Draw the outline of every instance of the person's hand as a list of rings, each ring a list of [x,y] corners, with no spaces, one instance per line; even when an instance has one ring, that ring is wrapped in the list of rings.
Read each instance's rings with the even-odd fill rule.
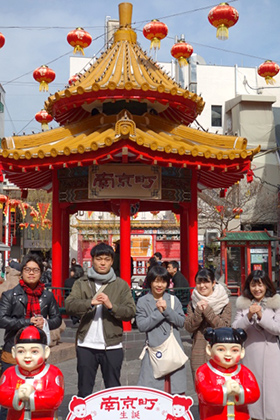
[[[257,314],[259,320],[260,319],[262,318],[262,310],[261,306],[257,303],[253,303],[249,308],[248,317],[249,320],[251,320],[253,315],[256,314]]]
[[[45,321],[42,315],[39,315],[31,317],[30,321],[34,326],[38,328],[43,329],[44,325],[44,321]]]
[[[203,311],[207,308],[208,304],[208,302],[207,301],[202,299],[203,300],[198,301],[197,306],[201,311]]]
[[[108,296],[104,293],[101,293],[96,296],[96,298],[91,299],[91,305],[98,305],[102,304],[103,305],[108,309],[112,309],[112,304]]]
[[[34,390],[33,386],[31,384],[25,383],[21,385],[20,385],[18,389],[18,395],[20,400],[24,401],[28,401],[30,397],[30,396]]]
[[[156,306],[161,313],[167,308],[167,304],[165,300],[161,298],[156,302]]]
[[[239,395],[240,393],[240,386],[237,381],[236,381],[232,379],[228,379],[225,384],[226,386],[228,395]]]

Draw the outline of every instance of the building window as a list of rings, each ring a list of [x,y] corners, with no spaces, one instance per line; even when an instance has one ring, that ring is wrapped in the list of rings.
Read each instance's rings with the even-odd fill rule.
[[[211,108],[211,126],[216,127],[222,127],[222,106],[214,105],[212,105]]]

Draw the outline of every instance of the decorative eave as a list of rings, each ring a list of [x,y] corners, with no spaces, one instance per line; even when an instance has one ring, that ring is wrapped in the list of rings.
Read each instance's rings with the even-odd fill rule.
[[[241,137],[220,135],[195,130],[184,125],[176,125],[159,117],[148,114],[141,116],[132,116],[128,111],[122,111],[119,115],[107,116],[102,114],[86,119],[81,122],[68,125],[46,132],[30,135],[9,137],[2,140],[2,148],[0,154],[2,163],[14,161],[15,166],[22,166],[21,162],[27,166],[32,165],[32,161],[39,159],[40,166],[55,163],[54,159],[64,159],[69,157],[70,160],[79,161],[84,160],[86,154],[96,152],[101,149],[108,148],[107,153],[111,152],[109,148],[124,140],[128,143],[134,144],[150,151],[163,153],[168,155],[168,160],[173,155],[178,155],[184,158],[186,164],[189,158],[203,159],[207,162],[222,161],[230,162],[252,158],[260,149],[247,149],[247,140]],[[159,156],[159,161],[164,158]]]
[[[157,116],[146,114],[142,116],[132,116],[128,111],[123,111],[118,115],[108,116],[100,114],[77,123],[64,126],[44,133],[6,138],[2,139],[2,149],[0,149],[0,160],[9,179],[20,187],[29,188],[41,188],[51,182],[51,174],[53,169],[66,167],[87,166],[109,163],[142,163],[148,165],[172,166],[198,169],[198,179],[202,187],[217,188],[228,187],[241,179],[249,168],[251,160],[261,148],[247,149],[247,139],[238,137],[218,135],[195,130],[184,125],[174,124]]]
[[[161,69],[140,47],[137,43],[136,33],[131,28],[131,22],[132,4],[122,2],[119,6],[120,16],[120,28],[114,35],[114,42],[78,80],[71,86],[50,96],[45,103],[45,108],[59,124],[64,124],[80,120],[89,116],[93,109],[101,111],[104,103],[118,101],[128,101],[145,102],[148,106],[148,110],[152,109],[170,119],[168,110],[172,110],[173,118],[188,125],[201,113],[204,107],[204,102],[201,97],[182,88]]]

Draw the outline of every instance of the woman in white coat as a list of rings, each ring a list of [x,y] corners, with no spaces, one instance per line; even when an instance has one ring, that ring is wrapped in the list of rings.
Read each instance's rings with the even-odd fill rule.
[[[242,363],[249,368],[254,374],[258,382],[261,394],[260,399],[255,403],[249,406],[249,412],[252,420],[280,420],[280,412],[278,403],[280,384],[280,352],[278,338],[280,334],[280,296],[276,294],[275,287],[266,273],[261,270],[255,270],[247,277],[242,295],[236,301],[237,311],[232,327],[245,329],[248,337],[245,343],[245,356]]]

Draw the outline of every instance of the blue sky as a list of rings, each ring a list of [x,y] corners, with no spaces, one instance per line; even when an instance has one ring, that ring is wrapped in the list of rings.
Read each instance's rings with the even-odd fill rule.
[[[85,50],[87,56],[99,55],[104,45],[104,24],[106,15],[118,20],[118,5],[121,1],[113,0],[48,0],[9,0],[1,3],[0,30],[6,38],[6,43],[0,51],[0,81],[6,92],[5,135],[20,134],[40,131],[41,127],[33,117],[44,106],[44,102],[49,94],[63,88],[68,83],[69,73],[69,59],[72,55],[72,49],[66,39],[68,31],[81,26],[90,33],[93,39],[91,46]],[[175,36],[185,35],[185,39],[193,46],[194,52],[202,56],[208,64],[257,67],[266,59],[270,59],[280,64],[280,27],[279,23],[280,9],[280,0],[236,0],[229,3],[239,11],[239,20],[235,27],[230,28],[228,41],[220,41],[216,39],[216,29],[209,24],[207,17],[211,8],[218,4],[211,0],[198,0],[194,1],[178,0],[132,0],[133,8],[132,26],[137,30],[139,44],[145,50],[149,50],[149,41],[145,39],[142,33],[143,25],[156,17],[167,24],[169,31],[168,36],[161,44],[161,48],[157,56],[158,61],[171,61],[170,50],[174,42]],[[50,86],[49,93],[39,91],[39,84],[32,78],[33,70],[45,63],[56,72],[56,79]]]

